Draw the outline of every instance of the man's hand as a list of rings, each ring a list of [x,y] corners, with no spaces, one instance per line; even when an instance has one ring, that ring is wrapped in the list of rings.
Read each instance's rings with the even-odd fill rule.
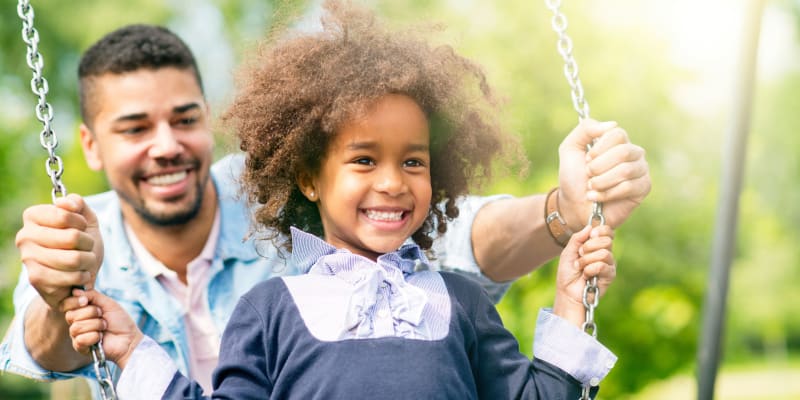
[[[96,216],[79,195],[71,194],[63,198],[59,198],[54,205],[34,205],[25,210],[23,214],[23,225],[16,237],[16,244],[28,274],[30,283],[38,292],[46,304],[53,310],[57,310],[61,301],[70,296],[72,288],[80,286],[88,288],[93,287],[96,276],[103,259],[103,245]]]
[[[584,120],[566,137],[559,147],[559,182],[560,188],[558,202],[561,213],[571,229],[576,232],[587,225],[593,201],[603,202],[603,211],[605,223],[615,228],[624,222],[650,191],[651,183],[644,149],[631,143],[625,131],[614,122],[599,122],[592,120]],[[587,154],[586,147],[594,141],[591,149]]]
[[[614,122],[599,122],[585,119],[564,140],[559,147],[559,175],[558,206],[560,214],[572,232],[578,232],[588,224],[593,201],[603,202],[603,212],[606,224],[614,228],[624,222],[650,191],[651,184],[648,166],[643,148],[631,143],[625,131]],[[537,194],[530,196],[494,201],[481,208],[476,215],[472,227],[472,240],[474,256],[484,274],[491,279],[498,282],[508,281],[529,273],[557,255],[562,249],[551,236],[545,221],[546,195]],[[586,145],[594,141],[591,149],[587,154]]]

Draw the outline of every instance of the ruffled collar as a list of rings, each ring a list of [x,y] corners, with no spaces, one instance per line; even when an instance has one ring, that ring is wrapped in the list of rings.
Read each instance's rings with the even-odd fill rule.
[[[415,244],[405,244],[396,251],[379,256],[375,262],[365,257],[354,254],[345,249],[338,249],[315,236],[292,227],[292,263],[301,271],[308,274],[333,276],[353,286],[348,305],[346,320],[346,330],[352,333],[354,337],[397,336],[411,338],[429,335],[422,327],[422,313],[428,301],[428,297],[425,291],[406,282],[406,276],[413,273],[421,263],[427,266],[428,261],[421,249]],[[388,305],[393,321],[394,332],[377,332],[375,321],[378,308],[384,308]],[[387,304],[379,304],[382,299],[381,292],[383,292]]]

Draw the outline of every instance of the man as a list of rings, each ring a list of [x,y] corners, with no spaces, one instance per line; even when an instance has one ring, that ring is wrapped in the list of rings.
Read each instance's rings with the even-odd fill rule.
[[[79,70],[82,118],[81,141],[89,167],[105,172],[112,191],[84,199],[73,194],[53,205],[36,205],[25,211],[17,240],[24,266],[15,295],[16,320],[0,348],[0,369],[44,380],[94,375],[89,359],[72,350],[66,322],[60,304],[74,286],[95,286],[120,303],[133,317],[143,332],[160,344],[183,371],[207,388],[219,351],[219,337],[239,297],[256,283],[279,274],[291,274],[271,242],[252,239],[250,205],[237,195],[236,177],[242,165],[242,157],[230,156],[212,165],[213,138],[199,74],[192,53],[178,37],[162,28],[134,24],[111,33],[90,48],[82,58]],[[577,231],[588,218],[590,200],[604,201],[608,225],[615,226],[622,222],[651,189],[643,150],[629,142],[624,131],[614,124],[588,121],[578,126],[560,146],[560,189],[549,196],[539,195],[517,199],[506,196],[465,199],[460,213],[437,248],[437,268],[457,270],[480,279],[497,300],[510,281],[558,254],[562,248],[553,237],[563,240],[570,230]],[[545,202],[549,198],[552,211],[558,210],[565,224],[545,220]],[[600,138],[587,157],[584,148],[594,138]]]

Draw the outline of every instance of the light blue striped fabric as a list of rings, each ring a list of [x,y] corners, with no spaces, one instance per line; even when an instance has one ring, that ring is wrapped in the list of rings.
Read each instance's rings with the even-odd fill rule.
[[[427,270],[428,259],[416,244],[405,244],[396,251],[382,255],[374,262],[365,257],[354,254],[345,249],[338,249],[313,235],[292,228],[292,264],[307,275],[283,278],[310,332],[320,340],[329,341],[386,337],[399,337],[422,340],[440,340],[448,334],[451,312],[450,299],[444,282],[438,273]]]

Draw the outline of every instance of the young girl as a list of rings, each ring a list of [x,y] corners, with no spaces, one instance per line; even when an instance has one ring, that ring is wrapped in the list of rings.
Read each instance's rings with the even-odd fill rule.
[[[249,71],[247,84],[226,116],[237,132],[247,159],[242,185],[250,198],[263,205],[256,214],[257,223],[284,234],[268,238],[280,241],[291,254],[287,261],[307,274],[273,279],[257,285],[239,301],[223,335],[219,363],[213,378],[214,398],[349,399],[375,398],[396,399],[555,399],[578,398],[582,384],[596,384],[611,368],[616,357],[579,328],[584,320],[582,289],[586,279],[599,274],[602,294],[615,275],[609,227],[587,228],[571,237],[559,263],[554,309],[539,313],[533,362],[519,352],[516,340],[504,327],[489,298],[475,283],[453,274],[428,271],[426,251],[431,246],[433,232],[445,232],[448,219],[458,215],[456,199],[467,192],[469,183],[488,177],[491,165],[507,139],[495,119],[491,93],[479,68],[446,46],[432,47],[409,32],[393,33],[382,28],[367,11],[327,1],[322,31],[285,39],[266,52]],[[193,398],[201,395],[201,388],[181,375],[151,339],[143,337],[133,321],[114,303],[98,293],[78,291],[66,302],[74,348],[84,353],[103,333],[106,356],[124,369],[118,384],[119,395],[140,398]]]

